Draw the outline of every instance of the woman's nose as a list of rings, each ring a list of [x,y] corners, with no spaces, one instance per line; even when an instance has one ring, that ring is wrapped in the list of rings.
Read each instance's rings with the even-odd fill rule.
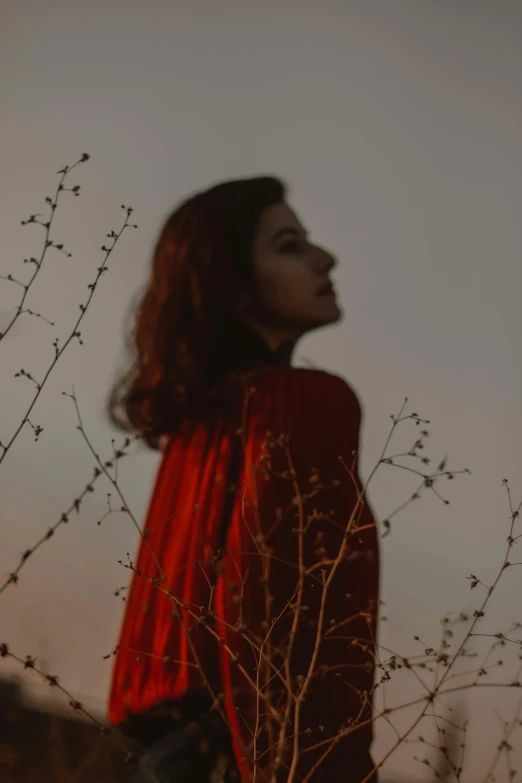
[[[324,251],[318,255],[318,256],[315,260],[314,266],[314,270],[320,273],[327,274],[333,268],[337,265],[337,260],[330,254]]]

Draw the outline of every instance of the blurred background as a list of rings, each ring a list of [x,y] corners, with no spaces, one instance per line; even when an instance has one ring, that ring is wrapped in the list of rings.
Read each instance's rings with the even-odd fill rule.
[[[2,143],[0,147],[0,221],[3,243],[0,274],[27,280],[32,270],[22,259],[41,255],[44,229],[20,224],[32,213],[49,214],[44,197],[54,195],[60,170],[87,152],[93,157],[70,174],[66,186],[81,185],[81,195],[62,194],[50,237],[74,256],[50,250],[25,305],[55,324],[23,314],[1,346],[0,442],[7,444],[33,397],[35,387],[26,377],[13,377],[22,368],[40,380],[54,358],[53,340],[67,338],[103,259],[107,233],[123,225],[122,204],[133,207],[132,224],[119,241],[81,327],[83,345],[73,341],[51,375],[30,417],[43,430],[37,442],[27,424],[0,467],[1,524],[0,581],[17,566],[21,554],[54,524],[91,479],[95,463],[78,430],[74,404],[60,392],[75,389],[87,434],[103,460],[112,457],[111,438],[123,439],[104,418],[106,396],[117,371],[124,365],[123,324],[131,298],[147,279],[152,249],[163,221],[184,197],[225,179],[265,174],[281,176],[291,187],[288,198],[313,240],[332,251],[340,261],[333,274],[345,317],[338,325],[309,335],[298,344],[294,365],[319,367],[343,376],[355,389],[363,405],[361,473],[366,480],[380,456],[394,415],[408,396],[407,411],[430,421],[426,455],[436,463],[448,454],[447,468],[472,470],[436,487],[449,505],[430,492],[392,519],[391,533],[382,540],[382,646],[405,656],[423,654],[425,646],[439,646],[443,614],[474,611],[484,596],[482,585],[470,592],[470,573],[490,585],[502,565],[511,516],[505,478],[518,505],[522,488],[521,221],[522,185],[522,5],[508,0],[430,0],[356,1],[175,2],[21,0],[4,2],[0,47],[2,82]],[[124,604],[114,591],[128,583],[129,572],[117,562],[135,553],[139,538],[126,514],[106,515],[108,491],[114,508],[121,506],[108,482],[100,480],[77,514],[25,564],[18,583],[0,596],[0,636],[20,658],[30,655],[103,721],[112,659],[103,660],[117,642]],[[512,689],[483,688],[459,693],[438,705],[460,725],[469,718],[464,781],[480,781],[517,709],[519,694]],[[0,661],[7,703],[63,721],[73,720],[65,697],[8,658]],[[437,742],[434,723],[426,718],[386,764],[383,781],[429,781],[441,754],[416,738]],[[119,467],[119,483],[134,516],[143,521],[160,456],[136,445]],[[521,571],[507,569],[480,624],[481,634],[508,633],[520,613]],[[380,467],[367,492],[379,519],[385,519],[418,488],[416,476],[393,467]],[[386,686],[386,707],[401,704],[423,694],[416,676],[400,672]],[[512,644],[488,660],[504,659],[504,667],[487,671],[490,682],[510,682],[519,670],[517,647]],[[0,332],[11,321],[21,293],[17,286],[0,279]],[[397,740],[394,728],[379,720],[373,752],[377,762]],[[387,454],[408,450],[419,432],[411,422],[402,425]],[[412,725],[417,709],[394,714],[392,723],[400,733]],[[511,736],[513,766],[522,767],[521,728]],[[482,661],[491,644],[485,636],[468,646]],[[496,772],[498,780],[509,780],[504,757]],[[511,560],[522,560],[520,542]]]

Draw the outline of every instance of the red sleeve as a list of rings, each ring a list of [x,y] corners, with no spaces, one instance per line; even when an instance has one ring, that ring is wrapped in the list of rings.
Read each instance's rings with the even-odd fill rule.
[[[270,371],[250,384],[252,388],[243,434],[245,466],[230,527],[216,601],[219,634],[222,638],[221,664],[227,713],[232,729],[243,782],[252,779],[252,759],[255,748],[262,768],[269,766],[270,750],[277,742],[279,730],[273,711],[283,716],[288,708],[289,727],[287,737],[299,732],[297,780],[309,773],[326,748],[306,751],[355,721],[366,724],[338,742],[310,781],[337,780],[341,764],[344,779],[357,783],[374,767],[369,752],[372,739],[371,699],[378,590],[379,555],[374,520],[367,502],[360,504],[348,535],[344,535],[361,489],[357,460],[352,453],[358,451],[361,409],[355,393],[341,378],[322,372],[291,368]],[[293,738],[287,742],[280,779],[286,781],[295,748]],[[344,539],[344,554],[335,569],[323,603],[322,574],[327,579]],[[306,694],[296,710],[296,697],[316,655]],[[323,613],[319,645],[317,641],[321,605]],[[288,435],[287,447],[279,436]],[[302,589],[299,593],[301,561]],[[289,698],[288,683],[294,696]]]

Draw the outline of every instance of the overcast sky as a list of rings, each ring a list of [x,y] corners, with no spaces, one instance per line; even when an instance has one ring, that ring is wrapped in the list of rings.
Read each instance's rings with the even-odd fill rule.
[[[122,324],[131,297],[147,276],[152,248],[163,221],[184,197],[224,179],[264,174],[280,175],[290,186],[289,200],[312,237],[340,259],[334,275],[344,313],[342,323],[303,338],[295,352],[296,367],[310,363],[343,376],[356,389],[364,409],[361,468],[366,479],[379,456],[392,420],[407,395],[408,408],[430,421],[427,455],[438,461],[448,454],[448,468],[473,471],[439,487],[449,507],[430,494],[393,520],[392,534],[382,541],[382,597],[386,604],[380,642],[404,655],[422,652],[412,635],[436,647],[443,613],[474,610],[482,596],[466,578],[472,572],[489,585],[503,561],[510,509],[502,479],[509,479],[514,503],[520,502],[522,457],[521,263],[522,235],[522,5],[506,0],[411,0],[295,2],[174,2],[19,0],[4,3],[0,47],[2,130],[0,153],[2,272],[26,280],[30,271],[23,259],[41,253],[43,229],[19,224],[32,213],[48,214],[44,198],[54,193],[60,169],[87,152],[93,159],[75,169],[67,185],[81,185],[80,198],[62,194],[51,239],[64,243],[72,258],[51,250],[26,305],[56,324],[24,315],[1,346],[2,387],[0,442],[8,441],[33,397],[31,381],[12,377],[21,368],[41,379],[54,355],[52,340],[68,336],[104,255],[99,248],[123,222],[122,204],[132,206],[138,228],[123,233],[82,325],[83,347],[74,341],[53,372],[30,418],[44,429],[37,443],[27,425],[0,468],[2,530],[1,575],[15,568],[20,554],[54,523],[91,478],[94,461],[80,435],[73,403],[60,393],[75,387],[86,430],[103,459],[111,455],[111,437],[122,438],[104,420],[105,397],[122,360]],[[117,561],[136,550],[138,538],[128,517],[114,513],[99,526],[110,486],[101,482],[80,513],[25,565],[18,585],[0,597],[1,636],[20,656],[35,655],[86,705],[103,715],[112,662],[102,660],[117,642],[123,604],[112,593],[129,578]],[[481,691],[466,701],[474,724],[468,739],[468,781],[478,780],[500,737],[499,714],[511,720],[517,693]],[[159,455],[138,447],[120,466],[120,485],[134,514],[142,522],[158,463]],[[507,632],[512,621],[520,621],[521,570],[507,570],[482,625],[484,633]],[[378,473],[368,492],[380,520],[405,500],[418,485],[413,475],[388,466]],[[388,769],[430,779],[428,769],[412,759],[427,755],[424,747],[410,743],[394,756]],[[7,325],[20,298],[17,287],[0,280],[0,330]],[[390,702],[400,703],[419,691],[405,678],[390,686]],[[386,725],[378,729],[374,755],[378,759],[395,737]],[[404,424],[391,451],[412,445],[417,428]],[[36,699],[48,698],[49,690],[23,671],[24,685]],[[516,671],[516,647],[503,651],[506,671],[488,675],[492,680]],[[3,660],[5,674],[20,669]],[[518,764],[522,763],[520,730],[517,739]],[[512,560],[522,560],[520,543]]]

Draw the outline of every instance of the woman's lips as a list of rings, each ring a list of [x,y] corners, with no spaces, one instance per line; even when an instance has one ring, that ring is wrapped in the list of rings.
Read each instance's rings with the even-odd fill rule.
[[[328,285],[330,286],[324,288],[319,291],[317,295],[320,296],[328,296],[335,295],[335,291],[332,284]]]

